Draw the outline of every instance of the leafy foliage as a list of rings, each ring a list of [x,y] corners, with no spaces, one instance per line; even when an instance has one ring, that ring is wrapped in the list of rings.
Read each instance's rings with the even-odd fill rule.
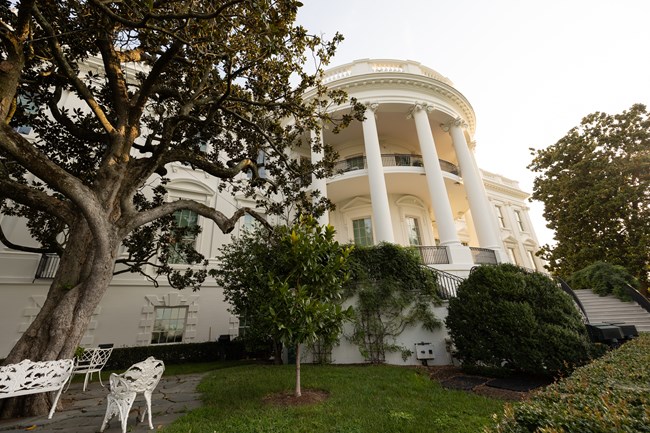
[[[440,303],[435,276],[432,271],[422,265],[419,256],[411,249],[388,243],[370,247],[355,247],[351,256],[351,277],[346,288],[346,297],[355,299],[354,329],[349,339],[358,346],[363,357],[372,363],[384,362],[386,353],[399,351],[405,359],[411,354],[409,350],[395,343],[396,338],[408,327],[419,325],[430,331],[440,326],[441,322],[437,319],[431,310],[432,306]]]
[[[638,288],[638,283],[628,270],[622,266],[609,264],[604,262],[596,262],[572,274],[568,282],[574,290],[587,289],[602,296],[610,295],[611,294],[622,300],[629,300],[625,287],[628,285],[634,288]]]
[[[176,227],[173,214],[185,209],[215,223],[223,233],[229,233],[245,213],[264,223],[265,219],[251,207],[238,207],[229,215],[199,199],[170,200],[167,195],[169,165],[198,169],[213,178],[220,191],[248,199],[267,214],[287,215],[289,209],[320,214],[330,203],[306,190],[312,174],[330,176],[336,158],[332,148],[308,137],[325,122],[337,131],[355,118],[363,119],[363,106],[351,100],[351,111],[337,117],[327,114],[329,105],[349,104],[345,92],[326,89],[320,82],[323,66],[328,63],[342,37],[336,34],[330,42],[295,24],[299,0],[229,0],[188,2],[177,0],[153,3],[130,0],[116,2],[63,0],[55,1],[0,1],[0,213],[27,218],[32,236],[42,245],[38,249],[12,243],[0,232],[0,240],[11,248],[33,252],[55,252],[62,257],[44,308],[9,356],[10,360],[70,357],[115,271],[141,273],[154,282],[165,277],[171,286],[198,288],[206,276],[204,258],[184,239],[198,229]],[[303,163],[294,155],[320,149],[325,155],[320,163]],[[188,267],[170,266],[170,257],[182,255]],[[14,129],[25,125],[34,129],[29,140]],[[303,71],[308,55],[316,63],[314,74]],[[259,155],[264,155],[264,176],[260,175]],[[302,99],[308,88],[314,97]]]
[[[299,221],[291,227],[282,226],[276,227],[270,232],[264,228],[245,236],[222,248],[223,255],[219,271],[215,275],[218,283],[223,286],[226,300],[232,304],[234,313],[245,317],[257,335],[266,335],[287,345],[299,347],[302,343],[313,343],[317,340],[329,344],[336,340],[341,332],[343,322],[349,315],[349,311],[342,308],[341,299],[344,284],[348,277],[348,258],[352,247],[343,247],[334,240],[334,229],[331,225],[320,227],[314,217],[301,217]],[[298,369],[300,360],[298,355],[295,362]],[[301,393],[297,385],[297,394]]]
[[[587,361],[592,351],[584,325],[571,299],[548,277],[540,273],[530,273],[509,263],[493,266],[482,266],[474,269],[470,275],[458,288],[457,297],[450,300],[446,323],[457,350],[457,356],[463,363],[540,374],[553,374],[570,369]]]
[[[556,246],[543,245],[542,255],[548,262],[550,269],[566,279],[571,274],[597,261],[603,261],[624,267],[647,288],[650,281],[650,118],[645,106],[638,104],[620,114],[613,115],[597,112],[586,116],[579,126],[572,129],[554,145],[533,152],[534,158],[528,168],[539,174],[535,180],[532,198],[543,202],[545,206],[544,215],[550,228],[555,231]]]
[[[530,401],[513,405],[507,405],[504,414],[497,418],[494,426],[485,430],[485,433],[514,433],[543,432],[563,433],[582,432],[586,433],[617,432],[650,432],[650,415],[647,410],[650,405],[650,393],[647,385],[650,381],[650,334],[646,333],[588,365],[578,369],[570,376],[546,388],[532,397]]]

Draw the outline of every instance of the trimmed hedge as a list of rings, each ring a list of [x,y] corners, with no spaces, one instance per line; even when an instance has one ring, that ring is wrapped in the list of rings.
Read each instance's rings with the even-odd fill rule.
[[[584,326],[571,298],[560,289],[554,281],[540,273],[532,273],[510,264],[483,266],[474,269],[458,288],[457,297],[450,300],[446,324],[457,351],[455,355],[466,366],[478,366],[537,374],[553,375],[570,370],[576,366],[585,364],[593,354],[593,349]]]
[[[112,353],[105,367],[106,370],[122,370],[151,356],[161,360],[167,364],[176,364],[200,362],[209,362],[219,360],[236,360],[243,359],[245,355],[244,344],[238,341],[224,342],[185,343],[177,344],[155,345],[115,348]]]
[[[588,365],[578,369],[570,376],[546,388],[533,396],[530,401],[513,405],[507,404],[504,414],[496,418],[496,425],[485,429],[484,433],[561,433],[650,432],[650,334],[646,333]]]

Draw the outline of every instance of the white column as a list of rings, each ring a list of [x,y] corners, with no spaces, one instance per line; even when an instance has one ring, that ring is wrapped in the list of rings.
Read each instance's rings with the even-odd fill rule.
[[[310,146],[311,152],[311,161],[313,164],[317,164],[321,162],[324,156],[323,147],[323,132],[321,128],[320,134],[316,131],[311,131],[312,146]],[[314,174],[312,172],[312,182],[311,187],[313,191],[317,190],[320,192],[320,196],[327,198],[327,179],[323,178],[319,178]],[[318,219],[318,223],[321,225],[329,225],[329,211],[325,211]],[[318,151],[314,150],[313,143],[315,140],[319,140],[320,148]]]
[[[418,103],[412,111],[412,115],[415,121],[418,139],[423,161],[429,193],[436,220],[441,245],[445,246],[461,244],[457,234],[452,211],[439,160],[427,113],[431,111],[433,107],[426,107]]]
[[[394,239],[388,199],[384,175],[374,110],[379,106],[375,103],[369,105],[365,113],[365,119],[362,123],[368,175],[375,233],[377,243],[382,242],[387,242],[394,243]]]
[[[458,160],[473,219],[476,229],[480,247],[495,250],[500,257],[503,258],[503,252],[496,231],[497,224],[494,220],[495,216],[487,197],[484,185],[480,173],[473,156],[469,148],[462,129],[463,123],[459,118],[448,125],[449,131]]]

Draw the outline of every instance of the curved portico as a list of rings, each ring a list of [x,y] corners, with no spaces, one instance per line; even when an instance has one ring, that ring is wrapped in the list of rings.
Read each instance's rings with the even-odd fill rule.
[[[342,89],[366,105],[365,121],[353,124],[337,135],[323,129],[321,138],[340,154],[338,174],[317,186],[336,206],[336,211],[330,213],[327,220],[336,227],[340,240],[361,243],[393,242],[408,245],[417,245],[445,251],[447,263],[454,265],[474,265],[477,251],[490,252],[497,261],[502,261],[503,253],[495,214],[486,194],[481,175],[473,155],[474,112],[466,98],[456,90],[448,79],[416,62],[391,60],[361,60],[326,72],[324,80],[328,87]],[[438,255],[438,262],[446,261]]]

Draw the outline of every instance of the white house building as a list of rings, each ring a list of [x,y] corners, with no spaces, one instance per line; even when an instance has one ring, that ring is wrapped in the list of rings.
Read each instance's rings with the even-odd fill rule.
[[[330,179],[314,179],[313,186],[334,203],[337,208],[322,217],[322,222],[336,227],[338,241],[364,245],[389,242],[419,247],[424,264],[464,278],[476,264],[510,262],[541,271],[543,264],[535,255],[538,244],[528,213],[526,202],[528,195],[520,189],[517,182],[479,169],[474,157],[476,119],[471,105],[446,77],[416,62],[392,60],[361,60],[327,71],[324,82],[330,87],[343,89],[367,106],[366,118],[335,135],[324,126],[320,138],[339,152],[338,172]],[[222,335],[238,336],[240,320],[230,314],[221,290],[208,280],[198,292],[176,290],[162,283],[156,288],[141,275],[126,273],[116,276],[98,308],[82,342],[86,346],[112,342],[116,347],[210,341]],[[0,320],[0,358],[5,356],[36,315],[45,298],[57,262],[45,256],[11,250],[0,244],[0,289],[3,299]],[[169,198],[192,198],[230,214],[235,208],[253,204],[243,198],[218,189],[218,179],[176,163],[169,166]],[[197,249],[213,263],[218,260],[218,248],[230,240],[212,222],[188,211],[177,215],[178,224],[199,224],[203,230],[194,241]],[[403,333],[398,344],[413,348],[415,343],[431,342],[437,364],[448,364],[451,359],[445,348],[446,330],[430,333],[413,327]],[[29,236],[24,221],[0,214],[0,224],[8,239],[16,243],[29,244]],[[358,350],[343,339],[332,355],[334,362],[363,362]],[[415,355],[405,361],[397,355],[386,360],[398,364],[419,364]],[[436,314],[443,319],[447,309],[443,306],[436,309]],[[298,157],[317,159],[322,155],[306,153]],[[235,233],[251,222],[242,218]],[[332,110],[344,110],[349,107],[337,107]]]

